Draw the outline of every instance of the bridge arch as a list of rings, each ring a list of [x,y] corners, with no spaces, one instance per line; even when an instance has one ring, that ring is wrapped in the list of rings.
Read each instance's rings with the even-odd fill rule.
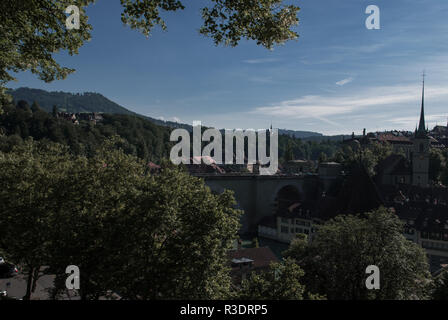
[[[276,193],[273,204],[276,210],[284,210],[288,208],[295,203],[299,202],[302,198],[302,197],[299,190],[296,186],[289,184],[280,188],[280,190]]]
[[[274,215],[278,209],[277,205],[279,204],[284,207],[306,199],[304,176],[269,176],[247,175],[231,176],[209,175],[204,177],[205,182],[209,186],[211,190],[217,193],[221,193],[226,189],[233,190],[239,208],[245,211],[241,218],[242,228],[242,233],[251,233],[256,232],[259,222],[265,217]]]

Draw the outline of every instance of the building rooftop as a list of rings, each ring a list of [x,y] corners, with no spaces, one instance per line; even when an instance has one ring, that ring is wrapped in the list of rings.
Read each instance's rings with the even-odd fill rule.
[[[234,250],[230,251],[228,255],[230,261],[239,261],[240,264],[243,261],[252,262],[252,266],[254,269],[267,268],[273,262],[278,262],[278,259],[269,247],[261,247],[259,248],[250,248]]]

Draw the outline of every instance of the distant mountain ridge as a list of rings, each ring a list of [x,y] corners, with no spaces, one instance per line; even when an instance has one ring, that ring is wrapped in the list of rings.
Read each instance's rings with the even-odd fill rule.
[[[59,109],[59,110],[71,113],[96,112],[119,114],[126,114],[130,115],[134,113],[101,95],[102,94],[91,92],[87,92],[80,94],[76,94],[59,91],[51,92],[39,89],[34,89],[23,87],[9,92],[16,101],[23,100],[27,101],[31,105],[35,100],[41,108],[50,113],[55,104]]]
[[[191,131],[193,126],[187,124],[183,124],[169,121],[165,121],[141,115],[129,110],[122,106],[110,100],[106,97],[98,93],[93,92],[75,93],[77,94],[60,91],[49,92],[41,89],[35,89],[26,87],[22,87],[17,89],[8,91],[16,102],[22,100],[26,101],[31,105],[35,100],[44,111],[51,112],[54,105],[58,107],[60,111],[64,111],[70,113],[97,112],[102,113],[117,114],[132,115],[144,118],[156,124],[176,128],[184,128]],[[283,129],[279,129],[279,134],[284,134],[292,137],[305,139],[310,138],[315,138],[319,139],[324,137],[321,133],[306,131],[299,131]]]
[[[279,134],[283,134],[294,137],[295,138],[302,138],[319,137],[323,137],[323,134],[315,132],[305,131],[300,131],[284,129],[279,129]]]
[[[60,111],[64,111],[70,113],[76,113],[93,112],[115,114],[131,115],[143,118],[149,120],[154,123],[159,125],[177,128],[185,128],[189,130],[191,126],[174,122],[161,120],[141,115],[127,109],[98,93],[93,92],[75,93],[77,94],[60,91],[49,92],[41,89],[37,89],[22,87],[8,92],[13,97],[16,102],[22,100],[26,101],[31,105],[35,100],[41,108],[47,112],[51,112],[54,105],[56,105]]]

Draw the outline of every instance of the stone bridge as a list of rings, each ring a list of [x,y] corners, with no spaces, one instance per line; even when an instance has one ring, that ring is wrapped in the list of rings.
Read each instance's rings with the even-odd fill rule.
[[[226,174],[222,175],[206,174],[196,174],[195,176],[203,178],[205,182],[213,192],[220,193],[227,189],[233,191],[236,200],[238,204],[238,208],[244,211],[241,221],[242,225],[241,233],[255,233],[259,222],[265,217],[274,215],[278,207],[290,205],[292,201],[302,201],[307,199],[319,190],[326,190],[333,179],[323,179],[316,175],[281,175],[263,176],[255,174]]]

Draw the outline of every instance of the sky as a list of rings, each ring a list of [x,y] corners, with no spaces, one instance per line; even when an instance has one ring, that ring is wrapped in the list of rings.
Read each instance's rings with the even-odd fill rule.
[[[15,88],[26,86],[50,91],[97,92],[133,111],[151,117],[190,124],[200,120],[204,125],[230,129],[243,128],[262,129],[271,126],[284,129],[314,131],[330,135],[354,132],[359,135],[365,127],[368,132],[386,130],[414,130],[419,118],[421,99],[422,71],[426,72],[425,99],[426,119],[429,126],[446,125],[448,117],[448,2],[444,0],[340,0],[290,0],[300,7],[298,26],[293,29],[299,33],[299,39],[268,50],[250,41],[243,41],[235,48],[214,45],[212,39],[200,35],[198,30],[201,25],[200,9],[208,0],[183,1],[187,8],[180,12],[164,14],[168,28],[166,32],[158,29],[148,38],[124,25],[120,20],[121,8],[119,0],[100,0],[88,8],[89,23],[93,26],[92,40],[85,43],[77,55],[57,54],[57,62],[77,70],[66,79],[47,84],[28,72],[16,74],[18,81],[8,83],[8,87]],[[368,30],[364,24],[368,16],[365,12],[368,5],[377,5],[380,10],[380,30]]]

